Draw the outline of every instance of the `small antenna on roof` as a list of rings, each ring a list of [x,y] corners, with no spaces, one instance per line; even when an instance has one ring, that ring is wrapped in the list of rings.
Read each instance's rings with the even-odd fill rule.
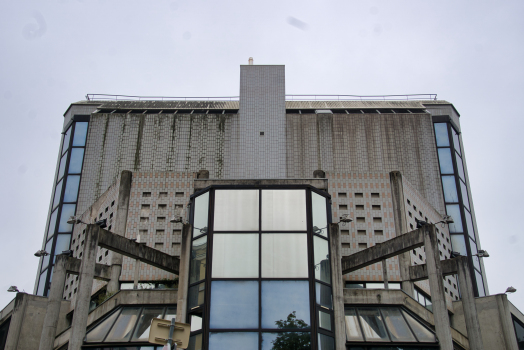
[[[250,57],[248,61],[249,65],[253,65],[253,57]]]

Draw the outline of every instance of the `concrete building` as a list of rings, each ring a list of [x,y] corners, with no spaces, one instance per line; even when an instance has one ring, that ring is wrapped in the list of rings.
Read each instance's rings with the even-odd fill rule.
[[[247,65],[240,68],[240,97],[226,100],[182,100],[93,95],[70,106],[64,116],[63,135],[42,249],[50,254],[41,258],[33,296],[21,293],[1,312],[0,343],[6,349],[154,349],[146,343],[150,319],[157,317],[191,323],[191,349],[392,349],[520,349],[524,342],[524,316],[502,295],[489,296],[461,134],[460,116],[452,104],[429,96],[391,96],[377,100],[347,96],[294,96],[285,94],[285,68],[279,65]]]

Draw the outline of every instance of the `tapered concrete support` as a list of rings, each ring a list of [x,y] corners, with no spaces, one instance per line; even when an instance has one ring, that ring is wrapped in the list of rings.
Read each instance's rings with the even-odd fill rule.
[[[133,288],[136,289],[138,289],[138,285],[140,272],[140,266],[141,264],[139,259],[136,259],[135,261],[134,278]]]
[[[392,199],[394,216],[395,226],[395,231],[397,236],[408,232],[408,227],[406,218],[405,201],[402,180],[402,174],[398,171],[390,172],[390,180]],[[404,292],[413,297],[414,295],[414,287],[413,282],[410,281],[409,269],[411,265],[411,259],[409,251],[398,255],[399,263],[399,269],[401,280],[401,287]]]
[[[423,227],[424,233],[426,260],[427,269],[433,307],[434,320],[436,332],[441,350],[453,350],[452,338],[448,313],[445,298],[442,269],[440,263],[440,255],[439,253],[435,225],[428,225]]]
[[[66,277],[66,267],[68,256],[64,255],[57,255],[53,274],[53,278],[49,294],[47,307],[39,345],[39,350],[52,350],[55,339],[57,326],[59,319],[61,304],[63,297],[64,288]]]
[[[461,294],[462,304],[470,348],[472,350],[484,350],[480,327],[477,312],[471,279],[469,266],[467,257],[461,257],[457,259],[457,272]]]
[[[125,236],[131,189],[132,179],[132,171],[125,170],[121,173],[119,189],[118,202],[114,226],[114,233],[121,236]],[[119,280],[121,274],[123,258],[121,254],[112,251],[111,266],[111,279],[108,283],[107,288],[107,292],[113,294],[119,291],[120,287]]]
[[[179,279],[178,291],[177,310],[177,318],[178,322],[186,322],[187,314],[187,297],[188,291],[190,258],[191,254],[191,249],[192,225],[188,224],[184,224],[182,229],[181,250],[180,256]]]
[[[345,342],[346,344],[345,333],[345,322],[343,288],[344,288],[342,276],[343,277],[341,259],[342,257],[341,252],[341,246],[339,228],[339,224],[329,224],[329,233],[331,257],[331,267],[333,303],[334,312],[335,340],[337,350],[346,350]]]
[[[388,281],[389,283],[388,275],[387,262],[385,258],[383,261],[382,259],[382,269],[384,285],[385,289],[389,289]]]
[[[77,297],[75,305],[68,350],[81,350],[84,338],[86,333],[87,321],[94,276],[98,243],[98,238],[100,229],[98,226],[90,224],[87,228],[82,260],[79,277],[79,283]]]

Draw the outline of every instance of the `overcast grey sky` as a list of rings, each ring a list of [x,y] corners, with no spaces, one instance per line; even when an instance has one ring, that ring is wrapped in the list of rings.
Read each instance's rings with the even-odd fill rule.
[[[82,100],[87,93],[180,96],[237,96],[239,92],[239,66],[253,56],[256,64],[286,64],[286,93],[291,94],[388,94],[437,93],[439,98],[452,102],[460,113],[464,144],[482,248],[490,252],[485,264],[491,294],[503,293],[509,285],[519,290],[508,298],[524,312],[524,236],[518,220],[523,214],[524,187],[522,154],[524,150],[522,101],[524,93],[524,1],[500,1],[281,1],[181,0],[174,1],[86,0],[0,0],[0,162],[1,166],[0,197],[1,244],[0,249],[0,310],[15,296],[6,289],[12,284],[32,294],[38,261],[33,255],[41,246],[55,168],[64,113],[71,102]]]

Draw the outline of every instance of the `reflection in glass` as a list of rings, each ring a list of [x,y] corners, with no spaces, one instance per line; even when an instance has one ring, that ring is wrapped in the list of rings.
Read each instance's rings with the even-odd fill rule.
[[[53,213],[51,215],[49,222],[47,237],[47,239],[51,238],[54,234],[55,228],[56,228],[56,224],[58,209],[55,209]]]
[[[306,216],[306,201],[305,190],[262,190],[262,230],[276,231],[285,230],[291,230],[304,231],[307,229]]]
[[[310,322],[309,293],[308,281],[262,281],[262,328],[305,328],[309,326]]]
[[[472,217],[469,211],[465,210],[464,213],[465,215],[468,232],[468,233],[470,237],[471,238],[476,241],[475,232],[473,226]]]
[[[335,342],[333,337],[328,336],[319,333],[318,336],[318,350],[335,350]]]
[[[470,245],[471,252],[473,264],[474,266],[477,270],[481,270],[480,263],[478,256],[473,256],[477,254],[478,254],[477,246],[474,241],[470,239],[469,241]]]
[[[215,190],[215,203],[214,226],[214,231],[254,231],[259,229],[259,190]]]
[[[399,308],[382,308],[382,315],[383,313],[385,323],[389,331],[390,336],[392,341],[407,342],[415,342],[416,340],[403,317]]]
[[[207,238],[208,237],[204,236],[200,238],[195,240],[194,239],[191,250],[190,265],[190,284],[201,280],[205,278],[206,263],[207,249]]]
[[[329,251],[328,242],[320,237],[313,237],[314,241],[314,260],[315,278],[323,282],[330,284],[330,270]]]
[[[331,323],[331,316],[330,314],[323,311],[319,310],[319,326],[324,329],[331,331],[332,330]]]
[[[58,174],[57,180],[58,178],[58,180],[62,178],[65,172],[65,168],[67,159],[67,153],[64,155],[63,155],[60,161],[59,169]]]
[[[193,225],[194,229],[193,234],[193,238],[207,232],[208,222],[209,198],[209,191],[195,198],[195,204]]]
[[[62,154],[68,149],[70,140],[71,133],[72,127],[69,127],[67,131],[65,132],[63,140],[62,149]]]
[[[53,259],[53,263],[54,263],[56,259],[56,255],[60,255],[64,251],[69,250],[71,235],[69,234],[59,234],[58,233],[56,242],[54,255]]]
[[[421,324],[412,317],[411,315],[404,311],[402,311],[406,319],[418,340],[421,342],[436,342],[436,338],[434,334]]]
[[[173,318],[177,319],[176,318],[176,307],[171,307],[173,308],[167,308],[166,313],[163,318],[167,320],[171,320]]]
[[[203,304],[204,303],[205,289],[205,283],[200,283],[200,284],[193,286],[188,289],[188,309],[190,310]]]
[[[258,299],[258,293],[259,289],[257,281],[213,281],[211,285],[210,326],[212,329],[237,328],[258,328],[258,316],[259,312]]]
[[[458,196],[456,185],[455,178],[452,174],[451,176],[442,176],[442,182],[444,194],[445,201],[448,202],[457,202],[459,201]]]
[[[353,308],[345,308],[345,315],[346,335],[347,341],[364,341],[362,334],[358,321],[357,316],[356,310]]]
[[[108,342],[116,342],[127,341],[131,338],[131,333],[137,320],[138,314],[140,307],[125,307],[121,312],[118,318],[113,327],[109,333],[105,341]]]
[[[360,319],[362,326],[364,335],[367,341],[389,341],[389,339],[384,326],[382,318],[377,308],[359,308]]]
[[[86,342],[102,342],[114,322],[119,315],[120,311],[116,311],[110,316],[94,328],[89,331],[86,335]]]
[[[48,255],[43,257],[42,265],[41,266],[41,270],[45,269],[48,266],[50,258],[50,255]],[[49,240],[46,245],[45,247],[45,251],[50,254],[51,254],[52,245],[53,241],[51,240]]]
[[[468,210],[470,208],[468,192],[467,191],[466,185],[461,181],[458,182],[460,182],[462,199],[463,199],[463,203]]]
[[[262,339],[261,350],[285,350],[292,349],[301,350],[310,349],[311,345],[311,340],[310,333],[306,332],[281,332],[277,333],[262,333]]]
[[[326,202],[326,198],[314,192],[311,192],[312,200],[312,205],[313,227],[313,232],[320,235],[327,237],[327,217]]]
[[[137,326],[132,338],[132,341],[148,341],[150,331],[151,321],[155,318],[161,318],[164,310],[161,306],[156,308],[144,308],[138,320]]]
[[[239,278],[258,277],[259,269],[259,261],[258,257],[259,253],[259,234],[213,234],[212,278]]]
[[[42,296],[44,291],[46,278],[47,278],[47,270],[46,270],[40,274],[39,283],[37,291],[37,295]]]
[[[463,232],[463,228],[460,210],[460,208],[458,204],[453,204],[451,205],[446,205],[446,210],[447,214],[451,216],[454,222],[449,224],[449,232],[452,233],[458,233]]]
[[[76,122],[75,128],[75,132],[72,145],[75,146],[81,146],[81,147],[85,146],[86,138],[88,127],[88,122]]]
[[[447,123],[435,123],[434,126],[436,138],[437,147],[450,146],[448,134]]]
[[[73,148],[71,151],[71,155],[69,164],[68,173],[71,174],[77,174],[81,173],[83,160],[84,148]]]
[[[450,148],[439,148],[438,151],[439,161],[441,174],[452,174],[454,173],[454,169],[451,154]]]
[[[378,283],[366,283],[366,288],[369,289],[384,289],[385,287],[384,283],[382,282]],[[388,286],[389,288],[389,285]]]
[[[514,326],[517,339],[517,343],[519,347],[519,350],[520,350],[524,349],[524,326],[522,326],[518,321],[517,323],[516,319],[513,319],[513,324]]]
[[[77,198],[79,185],[80,181],[80,176],[76,175],[71,175],[67,177],[66,187],[65,189],[63,202],[76,202]]]
[[[62,211],[61,213],[59,225],[58,232],[71,232],[72,230],[72,224],[68,224],[67,221],[71,216],[74,216],[76,207],[76,204],[65,204],[63,205],[62,206]]]
[[[455,131],[453,127],[451,128],[452,132],[453,140],[455,150],[457,151],[459,155],[461,155],[460,144],[459,140],[459,136],[457,132]]]
[[[190,324],[191,326],[190,331],[192,332],[197,331],[202,329],[202,314],[200,313],[198,314],[194,314],[190,315]]]
[[[211,332],[209,336],[209,349],[218,350],[230,350],[234,349],[251,350],[258,350],[259,337],[258,333],[252,332],[237,332],[217,333]]]
[[[201,332],[200,334],[192,335],[190,338],[187,350],[202,350],[202,339],[203,335]]]
[[[462,160],[457,154],[456,156],[456,160],[458,172],[458,176],[459,175],[461,179],[465,181],[465,175]]]
[[[463,256],[467,256],[467,250],[465,241],[464,236],[463,234],[453,234],[455,235],[450,235],[452,246],[452,250],[455,252],[459,253]]]
[[[474,270],[475,272],[475,276],[477,284],[478,292],[479,297],[483,297],[485,296],[485,292],[483,284],[483,279],[481,273],[476,270]]]
[[[316,282],[315,284],[316,294],[316,303],[320,305],[329,309],[333,309],[332,298],[332,294],[331,287],[326,286],[320,283]]]
[[[54,196],[53,204],[53,208],[54,208],[59,204],[61,195],[62,187],[64,181],[60,181],[56,186]]]
[[[262,278],[283,278],[290,277],[303,278],[308,278],[307,247],[307,234],[288,234],[279,233],[275,234],[262,234]],[[259,255],[256,253],[255,258]],[[258,243],[256,247],[258,250]]]

